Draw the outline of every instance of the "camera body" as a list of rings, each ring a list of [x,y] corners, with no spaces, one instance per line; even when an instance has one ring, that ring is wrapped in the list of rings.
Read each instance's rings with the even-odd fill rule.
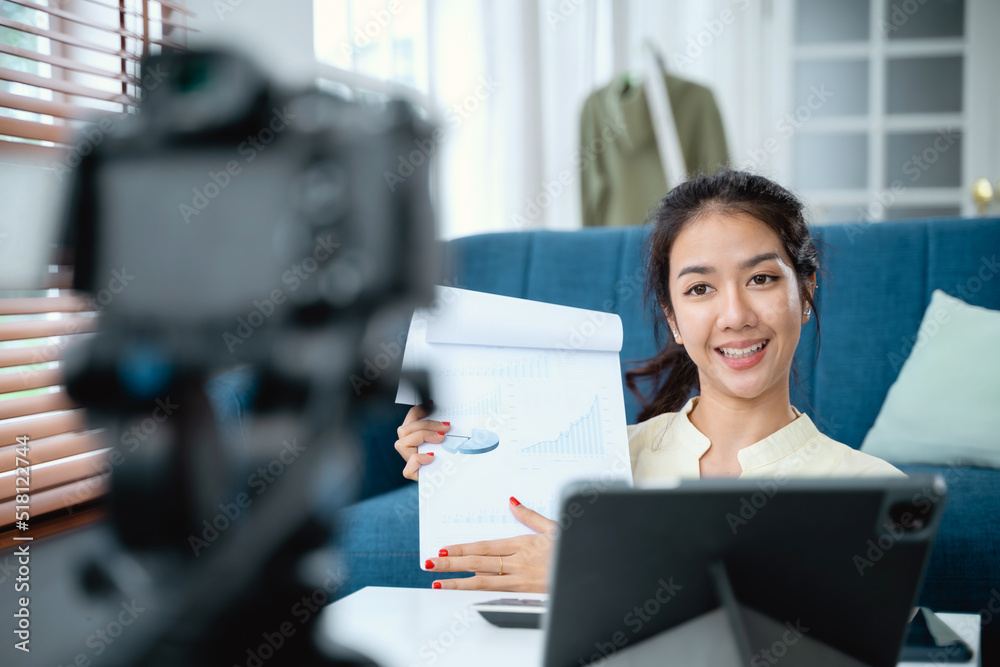
[[[167,52],[147,59],[143,67],[158,73],[158,84],[146,93],[138,112],[83,160],[76,174],[67,224],[75,254],[74,289],[97,293],[116,272],[136,277],[104,308],[105,329],[155,340],[175,363],[211,366],[272,361],[272,341],[255,340],[257,331],[268,330],[271,336],[364,318],[396,305],[401,311],[431,300],[437,261],[426,163],[404,180],[395,173],[397,162],[429,138],[431,128],[404,102],[392,101],[380,107],[364,106],[317,90],[288,94],[273,87],[248,61],[228,54]],[[183,342],[161,335],[167,331],[183,333]]]

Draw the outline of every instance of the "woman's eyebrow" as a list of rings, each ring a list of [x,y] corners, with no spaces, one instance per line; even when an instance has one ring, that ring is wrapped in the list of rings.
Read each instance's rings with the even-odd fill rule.
[[[763,253],[755,256],[743,262],[740,266],[741,269],[748,269],[768,260],[780,260],[780,256],[774,252],[770,252],[768,253]]]
[[[771,260],[780,260],[780,256],[774,252],[760,254],[750,258],[740,264],[740,269],[749,269],[763,262]],[[677,279],[689,273],[700,274],[710,274],[715,272],[714,268],[704,265],[694,265],[683,268],[677,273]]]
[[[690,273],[701,274],[709,274],[714,272],[713,268],[703,265],[694,265],[683,268],[677,275],[678,279],[683,276]]]

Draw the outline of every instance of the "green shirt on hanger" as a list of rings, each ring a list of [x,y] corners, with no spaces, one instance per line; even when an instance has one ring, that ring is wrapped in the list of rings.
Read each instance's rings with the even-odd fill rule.
[[[658,151],[644,86],[629,84],[625,75],[618,75],[612,83],[591,94],[585,101],[581,115],[580,167],[583,222],[585,226],[644,224],[648,212],[666,193],[666,181]],[[728,163],[729,158],[722,120],[711,90],[701,85],[665,74],[665,81],[688,173],[713,173]],[[682,177],[671,176],[676,182]]]

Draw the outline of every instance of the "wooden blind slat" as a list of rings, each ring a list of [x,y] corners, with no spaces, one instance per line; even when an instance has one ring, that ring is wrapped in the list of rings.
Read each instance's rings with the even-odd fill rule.
[[[71,401],[65,391],[58,391],[45,394],[17,398],[0,401],[0,419],[7,419],[56,411],[73,409],[79,407]]]
[[[44,463],[30,465],[28,469],[30,483],[29,488],[32,497],[42,491],[88,478],[107,471],[106,466],[102,466],[106,461],[110,450],[102,449]],[[17,493],[15,479],[18,475],[16,470],[0,473],[0,502],[13,499]]]
[[[17,120],[12,118],[0,116],[0,135],[10,136],[59,143],[67,143],[73,134],[71,129],[63,125],[54,125],[38,122]]]
[[[56,297],[40,297],[8,298],[0,299],[0,315],[38,314],[47,313],[53,313],[76,312],[93,310],[91,302],[79,296],[60,296]]]
[[[121,104],[135,104],[134,100],[119,93],[101,90],[70,81],[48,78],[15,70],[0,68],[0,80],[5,80],[79,96]]]
[[[35,345],[23,347],[0,349],[0,368],[4,368],[50,362],[58,360],[63,346],[57,345]]]
[[[98,499],[85,504],[68,508],[60,512],[49,513],[37,521],[32,521],[30,535],[36,540],[45,537],[58,534],[64,531],[83,527],[106,519],[108,515],[108,505]],[[13,539],[26,535],[13,525],[9,525],[4,528],[0,528],[0,556],[5,549],[12,549],[25,543]]]
[[[0,91],[0,107],[74,120],[92,120],[95,114],[101,111],[93,109],[88,109],[68,104],[46,100]],[[0,45],[0,52],[3,52],[3,45]]]
[[[85,502],[104,495],[107,491],[109,474],[103,474],[50,490],[31,494],[31,516],[32,522],[43,515]],[[15,500],[10,500],[0,504],[0,526],[13,524],[15,520]]]
[[[119,49],[115,49],[83,39],[73,35],[17,22],[0,16],[0,26],[46,38],[66,44],[122,58],[135,58],[130,53]]]
[[[0,137],[0,155],[21,155],[27,158],[42,159],[57,161],[64,156],[64,149],[60,147],[46,146],[5,140]]]
[[[31,369],[25,367],[19,372],[12,372],[0,374],[0,394],[54,386],[61,384],[65,377],[59,368]]]
[[[98,76],[109,79],[129,82],[135,84],[139,83],[135,78],[118,72],[114,72],[78,62],[71,59],[49,54],[42,53],[28,49],[7,44],[0,43],[0,53],[4,53],[29,60],[45,63],[65,69]]]
[[[182,14],[192,17],[197,16],[193,12],[183,7],[172,3],[165,2],[157,2],[165,8],[177,11]],[[94,5],[106,8],[118,12],[120,9],[119,5],[110,3],[102,0],[84,0],[87,2]],[[127,9],[122,12],[128,15],[141,16],[142,12]]]
[[[183,22],[183,20],[180,22],[168,20],[165,16],[158,21],[163,27],[175,28],[181,31],[189,33],[201,33],[202,31],[196,28],[190,27]],[[156,22],[155,19],[150,18],[151,22]]]
[[[45,38],[71,46],[82,48],[123,59],[138,61],[139,57],[127,51],[89,41],[72,34],[41,28],[11,20],[0,16],[0,26]],[[116,28],[108,32],[117,32]],[[135,37],[141,40],[141,36]]]
[[[84,409],[77,409],[63,412],[29,416],[18,419],[6,420],[0,423],[0,445],[6,445],[15,444],[17,437],[27,435],[31,441],[52,436],[64,434],[75,431],[81,431],[87,428]]]
[[[38,464],[95,450],[110,447],[104,430],[96,431],[73,432],[30,441],[29,458],[31,465]],[[7,472],[15,469],[15,451],[17,443],[0,448],[0,472]]]
[[[169,40],[165,40],[149,39],[148,43],[152,45],[157,45],[166,48],[170,48],[175,50],[184,51],[189,50],[184,46],[177,43]]]
[[[66,10],[61,9],[57,7],[39,4],[31,0],[6,0],[9,2],[19,5],[63,19],[71,22],[111,33],[118,34],[131,38],[141,40],[142,36],[132,32],[127,31],[123,31],[106,23],[101,23]]]
[[[90,332],[95,331],[97,326],[97,321],[95,317],[73,316],[69,316],[54,320],[30,320],[11,322],[0,322],[0,341],[17,340]]]

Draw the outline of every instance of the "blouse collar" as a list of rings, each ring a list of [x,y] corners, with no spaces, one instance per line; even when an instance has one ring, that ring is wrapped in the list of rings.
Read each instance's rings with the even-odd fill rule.
[[[738,460],[744,472],[768,465],[794,452],[820,433],[809,417],[791,406],[796,418],[788,424],[774,433],[738,452]],[[698,459],[706,453],[711,445],[710,439],[697,429],[690,420],[690,413],[696,405],[699,397],[690,398],[682,409],[677,426],[680,432],[679,442]]]

